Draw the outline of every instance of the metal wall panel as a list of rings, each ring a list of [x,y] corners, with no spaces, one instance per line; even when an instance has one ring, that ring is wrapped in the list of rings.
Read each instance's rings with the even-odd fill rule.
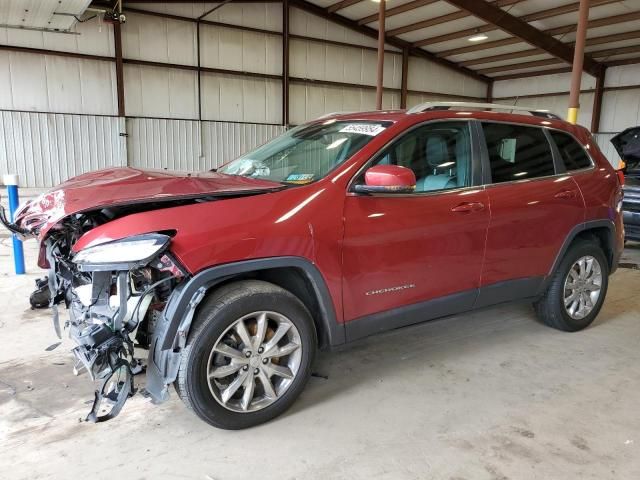
[[[207,16],[207,20],[236,25],[275,31],[281,31],[282,19],[282,10],[280,2],[264,3],[259,2],[242,4],[231,2]],[[127,6],[142,10],[164,13],[193,18],[197,18],[215,6],[216,2],[206,3],[183,3],[185,4],[167,2],[147,3],[139,3],[127,2]]]
[[[285,127],[277,125],[246,124],[223,122],[216,122],[204,121],[202,125],[203,142],[207,168],[216,168],[227,162],[281,134],[285,131]]]
[[[487,87],[485,83],[452,70],[448,68],[418,57],[409,57],[408,89],[411,90],[450,94],[455,94],[474,97],[485,98]]]
[[[290,83],[290,122],[295,125],[309,121],[328,113],[337,112],[347,112],[370,111],[375,109],[375,89],[351,87],[314,85],[301,83]],[[395,109],[400,107],[400,93],[385,91],[383,97],[383,109]]]
[[[196,34],[196,24],[192,22],[179,21],[147,15],[127,13],[127,21],[122,28],[123,54],[124,58],[188,65],[197,65]]]
[[[127,115],[136,116],[166,118],[197,119],[198,115],[197,103],[198,99],[197,91],[198,85],[196,72],[188,70],[125,64],[124,69],[125,97],[126,111]]]
[[[197,171],[206,169],[207,165],[201,153],[201,133],[199,121],[157,119],[135,118],[128,118],[126,122],[128,135],[127,142],[128,162],[130,166],[146,168]]]
[[[377,47],[377,41],[374,39],[307,12],[292,6],[290,14],[290,33],[292,34],[328,40],[343,42],[355,45],[359,45],[371,47]],[[388,45],[386,48],[392,50],[399,50]]]
[[[530,78],[524,78],[500,81],[495,82],[493,88],[493,94],[495,98],[506,97],[511,97],[525,95],[532,95],[559,92],[568,90],[571,79],[571,73],[558,73],[560,74],[543,75]],[[582,76],[581,89],[586,90],[595,88],[595,78],[585,73]],[[606,75],[609,76],[609,71]]]
[[[97,19],[84,23],[76,23],[74,30],[80,35],[65,34],[27,30],[0,28],[0,44],[69,52],[103,56],[114,56],[113,26],[106,23],[99,24]]]
[[[280,75],[282,71],[282,40],[280,36],[215,26],[201,25],[201,66],[207,67],[267,74]]]
[[[620,160],[620,157],[610,141],[617,133],[601,133],[593,135],[595,140],[599,147],[602,152],[613,166],[617,168]]]
[[[79,174],[89,171],[126,164],[126,148],[124,140],[119,134],[124,131],[124,119],[113,117],[0,111],[0,173],[17,173],[20,177],[20,185],[30,187],[50,187]]]
[[[224,74],[203,73],[201,77],[202,85],[202,118],[206,120],[243,122],[252,123],[281,124],[282,120],[282,92],[281,81],[276,80]]]
[[[626,90],[608,91],[604,93],[602,106],[600,132],[620,132],[627,128],[640,125],[640,88]]]
[[[115,65],[109,62],[4,51],[0,51],[0,109],[29,111],[107,115],[116,114],[115,73]]]
[[[290,73],[292,77],[376,86],[377,52],[364,48],[339,46],[312,41],[297,39],[292,39],[290,45],[290,56],[291,62]],[[385,57],[384,74],[384,86],[388,88],[401,88],[402,58],[400,54],[386,53]]]

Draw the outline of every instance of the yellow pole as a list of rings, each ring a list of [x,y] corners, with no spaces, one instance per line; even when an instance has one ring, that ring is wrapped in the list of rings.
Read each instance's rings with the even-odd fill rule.
[[[573,61],[569,105],[567,119],[568,123],[576,124],[578,118],[580,90],[584,56],[584,50],[586,39],[587,26],[589,13],[589,0],[580,0],[579,7],[579,14],[574,52],[574,57]]]

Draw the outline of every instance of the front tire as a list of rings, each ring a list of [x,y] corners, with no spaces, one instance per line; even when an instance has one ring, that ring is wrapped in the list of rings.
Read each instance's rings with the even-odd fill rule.
[[[183,402],[203,420],[216,427],[226,429],[243,429],[263,423],[281,414],[289,408],[302,391],[310,375],[316,349],[316,334],[312,318],[303,303],[288,291],[268,282],[252,280],[230,283],[213,292],[203,303],[197,313],[185,348],[183,352],[176,382],[176,389]]]
[[[534,305],[538,318],[544,323],[559,330],[571,332],[582,330],[591,324],[598,314],[603,304],[608,287],[609,265],[598,241],[587,239],[580,239],[573,243],[558,266],[544,294]]]

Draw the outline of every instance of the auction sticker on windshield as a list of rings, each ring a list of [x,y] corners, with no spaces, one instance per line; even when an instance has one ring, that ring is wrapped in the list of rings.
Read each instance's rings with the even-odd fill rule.
[[[340,133],[353,133],[367,135],[371,136],[375,136],[379,134],[387,128],[382,125],[378,124],[362,123],[359,124],[350,124],[344,127],[340,131]]]

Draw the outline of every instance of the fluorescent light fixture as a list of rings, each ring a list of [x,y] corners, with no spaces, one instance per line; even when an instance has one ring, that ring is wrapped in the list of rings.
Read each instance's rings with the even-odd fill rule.
[[[482,33],[478,33],[468,38],[468,41],[472,42],[476,42],[483,41],[488,39],[488,36]]]
[[[528,172],[524,171],[526,172],[521,172],[514,174],[515,177],[519,177],[522,176],[527,175]]]
[[[437,165],[437,168],[442,168],[450,166],[455,164],[455,162],[451,161],[447,162]]]

